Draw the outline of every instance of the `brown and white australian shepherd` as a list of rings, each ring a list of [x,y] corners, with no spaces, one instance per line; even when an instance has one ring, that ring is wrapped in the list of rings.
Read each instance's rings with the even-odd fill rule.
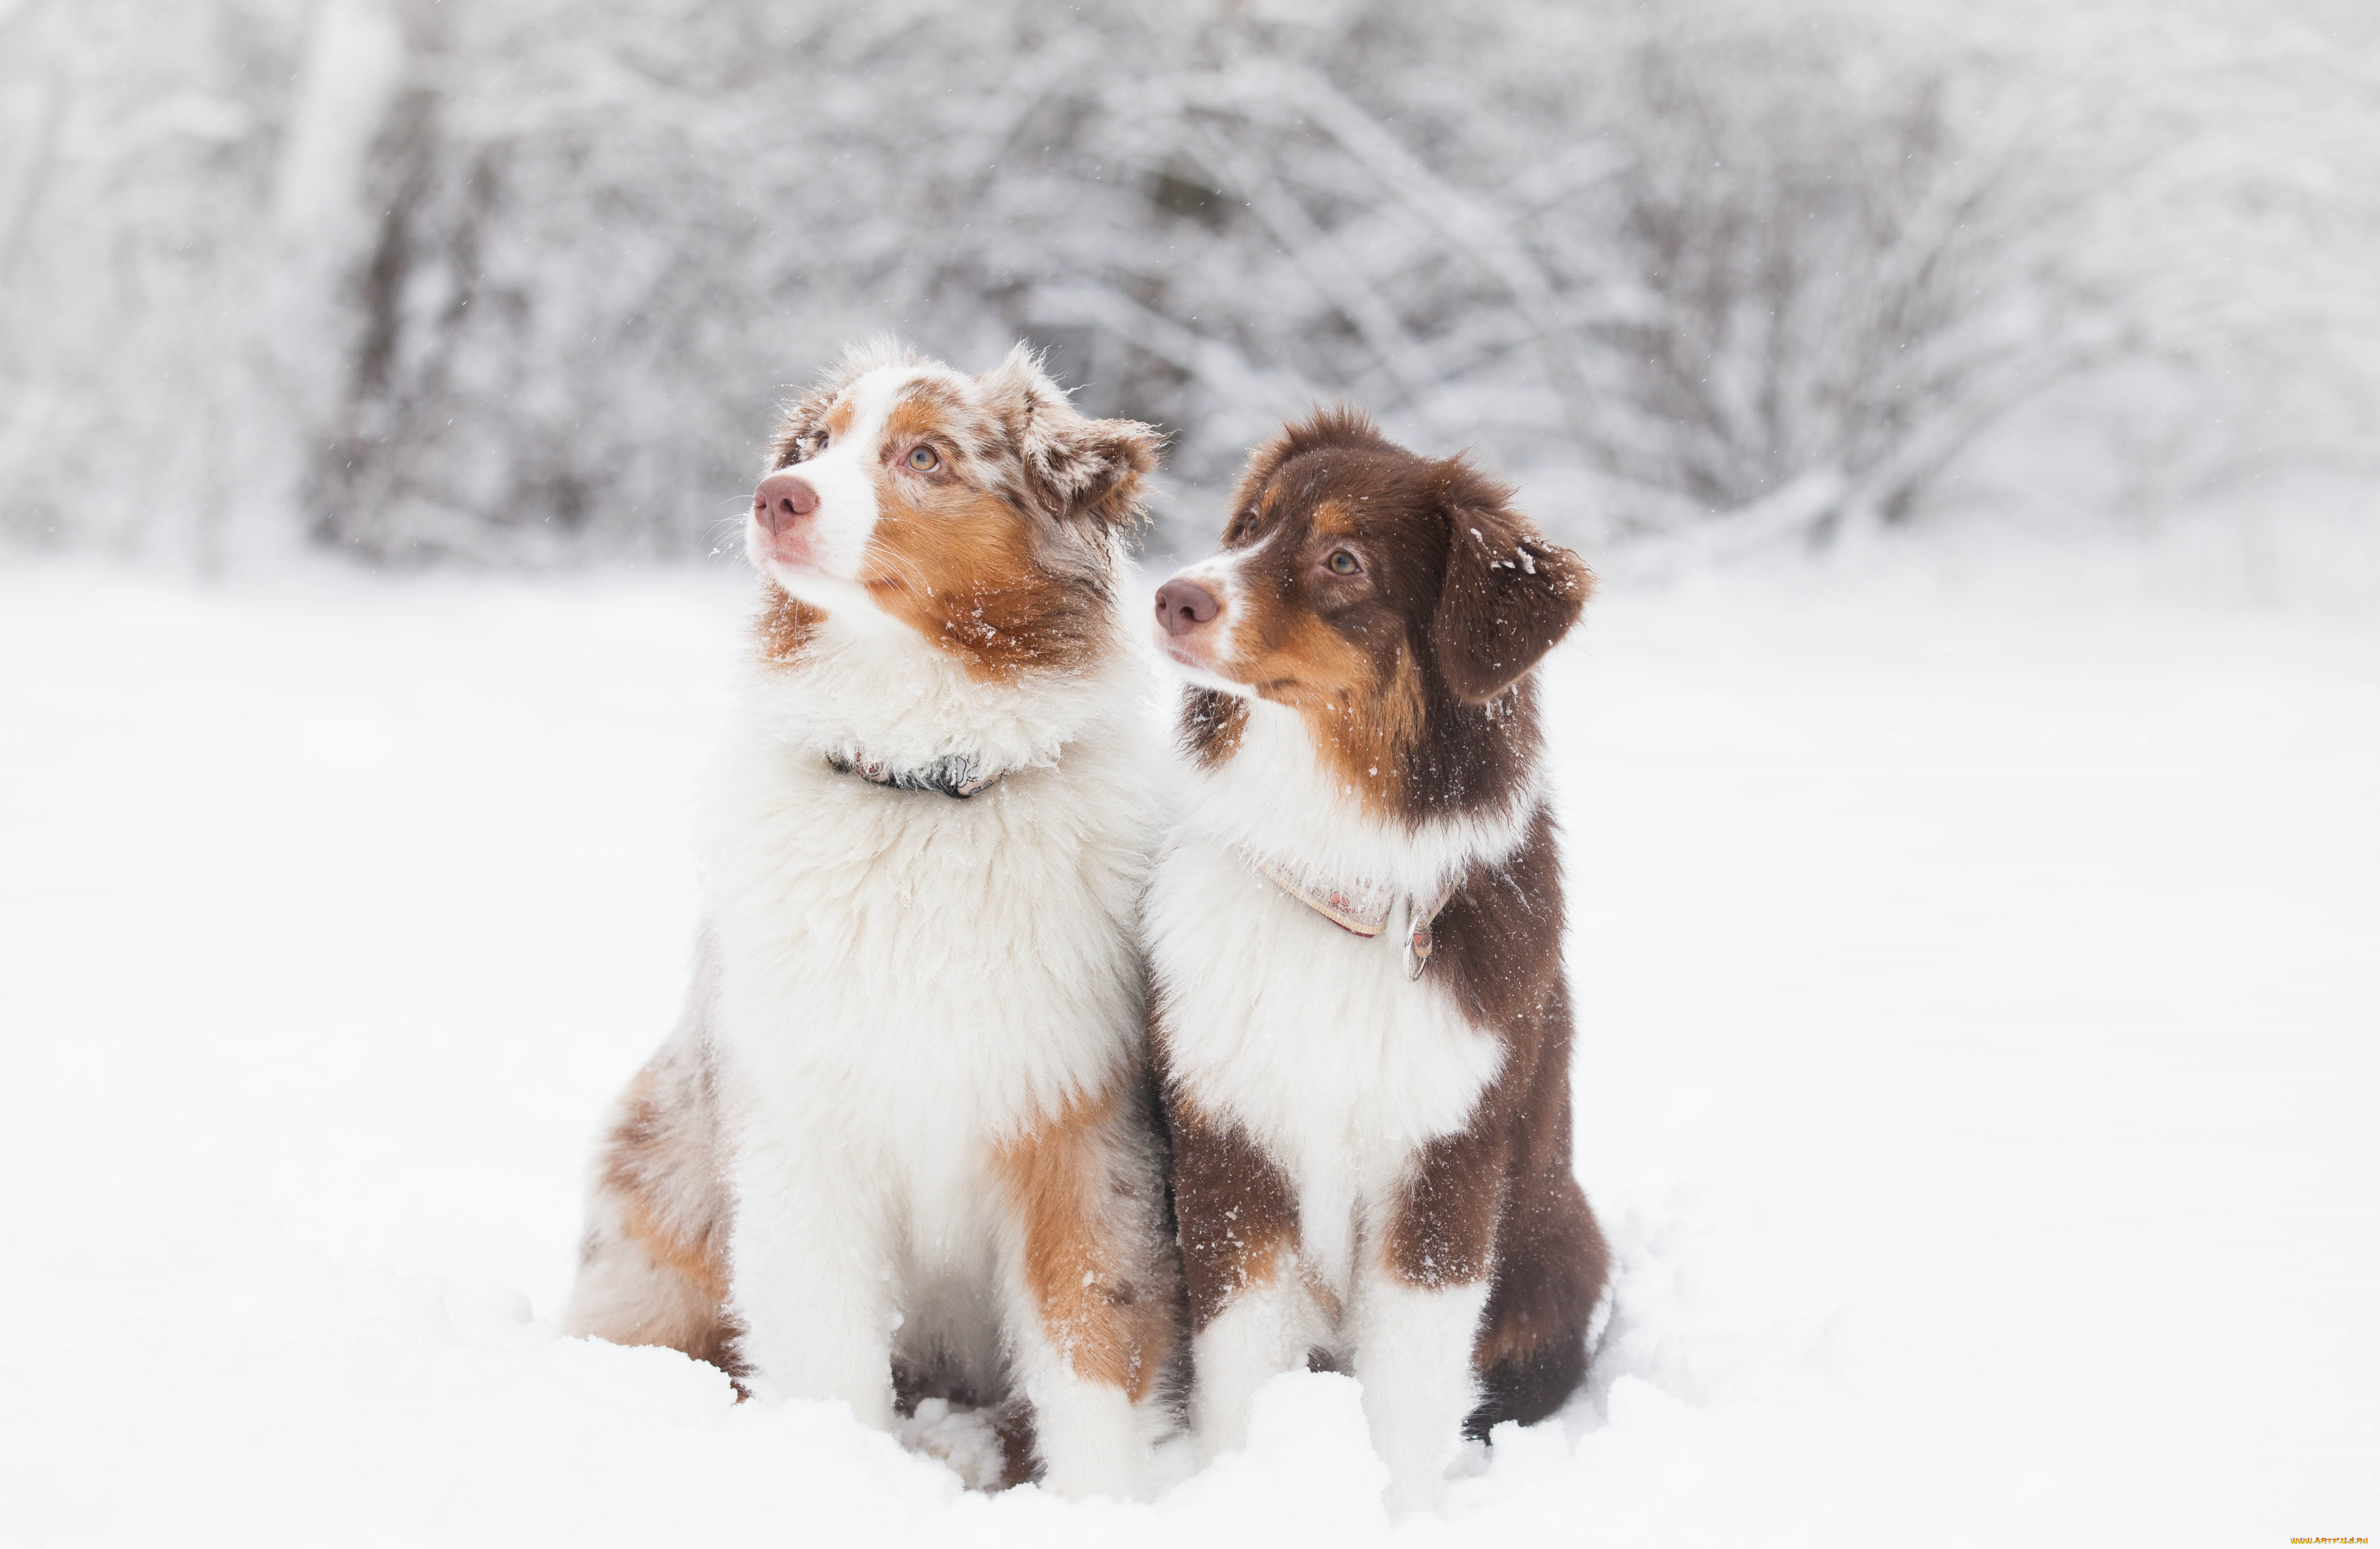
[[[1158,641],[1189,681],[1180,727],[1191,776],[1185,813],[1154,876],[1145,925],[1151,956],[1151,1040],[1173,1143],[1173,1185],[1193,1329],[1192,1423],[1207,1457],[1242,1444],[1255,1391],[1275,1374],[1318,1359],[1354,1372],[1396,1511],[1430,1508],[1463,1434],[1550,1414],[1580,1383],[1609,1254],[1571,1166],[1571,1013],[1561,957],[1562,902],[1531,670],[1576,621],[1592,577],[1509,506],[1509,490],[1460,460],[1428,461],[1390,443],[1358,415],[1322,412],[1257,450],[1239,486],[1220,555],[1178,573],[1157,593]]]
[[[1161,828],[1142,670],[1123,599],[1122,542],[1159,441],[1147,425],[1082,417],[1023,350],[978,377],[882,346],[856,353],[787,412],[746,525],[747,549],[766,584],[751,674],[707,802],[702,948],[683,1022],[626,1092],[597,1158],[588,1233],[567,1325],[616,1342],[666,1344],[732,1368],[758,1399],[838,1399],[880,1428],[921,1392],[1029,1408],[1031,1461],[1063,1494],[1145,1495],[1180,1289],[1164,1221],[1161,1147],[1148,1088],[1135,914]]]

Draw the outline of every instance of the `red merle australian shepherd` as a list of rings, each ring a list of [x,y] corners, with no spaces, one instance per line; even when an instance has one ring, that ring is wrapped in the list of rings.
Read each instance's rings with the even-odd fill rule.
[[[1609,1253],[1571,1167],[1570,1023],[1556,839],[1543,782],[1532,668],[1576,621],[1592,577],[1509,506],[1509,490],[1459,460],[1429,461],[1390,443],[1358,415],[1325,412],[1289,428],[1256,453],[1238,490],[1220,554],[1175,575],[1157,594],[1158,642],[1189,681],[1180,727],[1193,776],[1182,823],[1159,864],[1145,917],[1152,966],[1151,1035],[1172,1135],[1175,1192],[1194,1331],[1192,1422],[1206,1456],[1241,1445],[1255,1391],[1275,1374],[1319,1359],[1354,1373],[1395,1510],[1428,1509],[1463,1434],[1550,1414],[1581,1382]]]
[[[705,801],[703,942],[683,1021],[623,1096],[596,1160],[583,1257],[566,1325],[618,1342],[663,1344],[733,1367],[759,1400],[839,1400],[880,1428],[928,1396],[1001,1406],[1010,1477],[1036,1470],[1061,1495],[1147,1495],[1150,1443],[1167,1431],[1177,1280],[1164,1224],[1160,1142],[1146,1090],[1136,911],[1163,817],[1121,555],[1158,442],[1149,426],[1084,418],[1025,351],[972,376],[888,345],[856,351],[786,412],[745,527],[762,602],[743,687]]]

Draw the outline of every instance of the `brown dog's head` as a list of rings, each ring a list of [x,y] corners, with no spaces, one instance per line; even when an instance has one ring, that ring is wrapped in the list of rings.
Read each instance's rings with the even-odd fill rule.
[[[1155,467],[1160,437],[1152,427],[1128,420],[1090,420],[1078,412],[1021,345],[995,369],[973,377],[887,344],[852,352],[833,373],[787,409],[745,525],[747,553],[779,592],[762,627],[765,648],[791,659],[821,614],[906,627],[957,656],[973,676],[1001,680],[1022,669],[1077,666],[1101,647],[1113,594],[1118,536],[1138,511],[1141,479]]]
[[[1288,427],[1255,453],[1236,491],[1220,554],[1175,575],[1156,594],[1157,642],[1194,685],[1183,720],[1194,754],[1210,768],[1231,757],[1251,697],[1295,710],[1318,753],[1368,811],[1409,818],[1475,806],[1509,795],[1535,756],[1536,734],[1527,673],[1576,621],[1593,579],[1572,553],[1547,543],[1510,504],[1511,490],[1460,459],[1427,460],[1390,442],[1359,413],[1324,410]]]

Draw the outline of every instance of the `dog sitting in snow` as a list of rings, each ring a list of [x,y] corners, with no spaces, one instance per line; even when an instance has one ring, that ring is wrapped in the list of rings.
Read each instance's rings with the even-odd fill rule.
[[[1178,573],[1157,592],[1158,642],[1190,681],[1180,721],[1192,786],[1184,820],[1159,863],[1147,909],[1153,1051],[1172,1139],[1174,1192],[1193,1332],[1192,1423],[1207,1457],[1242,1444],[1255,1391],[1271,1375],[1319,1358],[1354,1373],[1394,1510],[1428,1509],[1463,1434],[1552,1413],[1582,1380],[1609,1253],[1571,1168],[1570,1017],[1555,829],[1546,803],[1531,669],[1576,621],[1592,577],[1509,507],[1509,490],[1460,460],[1428,461],[1388,442],[1361,416],[1326,412],[1290,427],[1252,456],[1218,556]]]
[[[1002,1404],[1011,1459],[1064,1495],[1141,1495],[1181,1292],[1164,1217],[1161,1148],[1143,1058],[1143,982],[1134,922],[1161,822],[1121,582],[1123,540],[1160,442],[1149,426],[1082,417],[1023,349],[978,377],[880,346],[858,353],[787,412],[746,525],[747,549],[767,584],[752,672],[707,808],[703,942],[684,1020],[625,1093],[599,1156],[569,1328],[618,1342],[664,1344],[729,1367],[759,1399],[838,1399],[880,1428],[923,1393]]]

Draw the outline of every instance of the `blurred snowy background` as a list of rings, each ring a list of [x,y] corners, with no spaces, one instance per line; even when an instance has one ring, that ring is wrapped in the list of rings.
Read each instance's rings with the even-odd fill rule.
[[[0,0],[0,1543],[694,1543],[1900,1545],[2274,1544],[2380,1527],[2380,9],[2367,0],[1287,4],[1259,0],[791,5],[755,0]],[[588,1146],[603,1107],[674,1018],[698,907],[688,812],[738,668],[755,585],[732,544],[774,404],[853,338],[884,329],[976,369],[1030,336],[1094,410],[1158,419],[1176,435],[1151,556],[1204,549],[1244,444],[1315,397],[1356,399],[1424,450],[1475,446],[1606,578],[1583,626],[1543,671],[1578,1010],[1576,1164],[1618,1250],[1617,1310],[1587,1388],[1557,1419],[1465,1451],[1445,1523],[1391,1531],[1350,1378],[1293,1373],[1269,1389],[1252,1446],[1143,1507],[1071,1508],[1029,1488],[990,1499],[828,1405],[743,1406],[710,1367],[560,1337]]]
[[[740,511],[772,404],[852,338],[888,330],[969,367],[1022,335],[1043,344],[1088,409],[1157,420],[1176,435],[1158,548],[1198,547],[1241,451],[1283,412],[1344,396],[1424,448],[1468,446],[1522,480],[1541,520],[1598,553],[1650,539],[1670,565],[1985,510],[1997,522],[2148,531],[2218,510],[2239,539],[2325,584],[2346,549],[2380,590],[2370,539],[2380,451],[2380,13],[2360,0],[1995,5],[1486,0],[1438,6],[1322,0],[984,0],[839,6],[755,0],[0,0],[0,543],[110,551],[209,572],[315,542],[382,563],[503,563],[702,553]]]

